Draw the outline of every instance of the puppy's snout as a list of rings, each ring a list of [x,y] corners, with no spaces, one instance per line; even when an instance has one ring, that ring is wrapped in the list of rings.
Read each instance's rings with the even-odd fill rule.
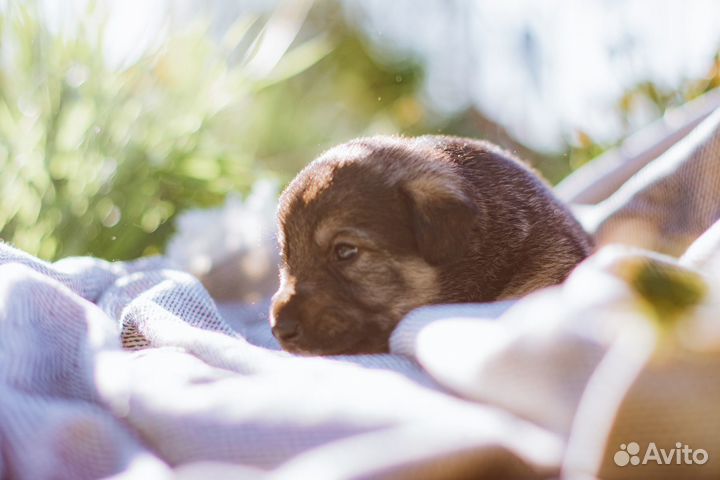
[[[272,329],[272,333],[278,340],[285,341],[291,341],[300,337],[300,325],[296,318],[284,318],[277,321],[275,326]]]
[[[301,330],[300,319],[301,313],[299,307],[299,298],[292,298],[288,301],[274,305],[273,311],[274,325],[271,330],[273,334],[278,340],[287,342],[298,339],[301,335]]]

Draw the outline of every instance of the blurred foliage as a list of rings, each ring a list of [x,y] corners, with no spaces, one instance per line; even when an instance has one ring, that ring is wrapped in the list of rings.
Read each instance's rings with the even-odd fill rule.
[[[335,144],[361,135],[402,132],[409,133],[424,126],[425,112],[416,95],[422,79],[422,71],[413,63],[395,64],[388,68],[374,62],[357,34],[340,20],[340,12],[326,4],[325,8],[315,8],[306,22],[309,29],[322,30],[332,46],[332,51],[311,68],[299,75],[259,91],[253,99],[257,106],[249,134],[256,143],[256,154],[264,166],[278,175],[284,183],[289,181],[301,168],[321,151]]]
[[[241,16],[218,36],[209,20],[170,30],[160,45],[122,68],[112,67],[105,53],[106,11],[92,1],[71,33],[49,29],[37,2],[9,1],[0,8],[0,196],[0,237],[28,252],[50,260],[69,255],[87,254],[114,260],[161,252],[173,230],[174,216],[188,208],[218,205],[232,191],[246,192],[258,178],[275,177],[286,183],[308,161],[330,145],[364,134],[401,132],[406,134],[447,133],[489,138],[532,162],[554,182],[606,148],[580,131],[565,153],[555,157],[541,156],[516,143],[500,126],[473,109],[450,118],[437,118],[418,100],[423,70],[414,62],[378,63],[368,52],[360,34],[347,24],[337,1],[316,1],[294,42],[271,70],[260,75],[251,67],[265,42],[273,12],[258,16]],[[719,84],[718,62],[705,83],[693,84],[680,93],[662,91],[647,83],[629,91],[618,110],[628,115],[639,98],[649,99],[660,112]]]
[[[720,87],[720,51],[715,56],[714,61],[706,75],[699,79],[687,79],[678,89],[664,88],[651,81],[644,81],[626,90],[618,102],[616,108],[624,124],[624,134],[621,139],[632,133],[636,126],[631,124],[629,120],[637,109],[650,110],[650,116],[659,118],[669,109],[676,107],[696,98],[713,89]],[[566,174],[580,167],[604,151],[617,145],[620,141],[614,144],[599,144],[585,132],[578,131],[575,140],[569,143]]]
[[[125,259],[161,251],[172,231],[173,217],[183,209],[219,204],[230,191],[245,192],[259,178],[273,174],[287,180],[320,149],[358,134],[389,104],[389,113],[404,126],[417,108],[410,95],[418,79],[418,70],[410,65],[391,72],[374,65],[355,36],[339,28],[294,44],[267,76],[256,77],[248,66],[263,40],[265,18],[239,18],[218,43],[208,34],[208,25],[200,23],[171,35],[162,46],[120,71],[110,68],[103,52],[103,13],[92,3],[73,35],[54,34],[42,20],[36,3],[10,3],[0,17],[2,45],[0,84],[0,237],[29,252],[48,259],[84,253],[110,259]],[[229,58],[243,58],[239,63],[229,64]],[[325,15],[339,15],[330,8]],[[323,20],[312,17],[307,22]]]
[[[680,268],[668,263],[654,262],[643,262],[635,264],[626,265],[627,275],[634,289],[646,303],[646,305],[659,327],[667,328],[697,307],[708,294],[708,287],[699,274]]]

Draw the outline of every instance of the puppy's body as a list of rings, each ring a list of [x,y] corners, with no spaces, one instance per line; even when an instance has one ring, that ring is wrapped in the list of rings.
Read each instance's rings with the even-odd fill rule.
[[[287,350],[304,353],[354,353],[386,351],[390,332],[401,318],[414,307],[433,303],[484,302],[515,297],[562,281],[579,261],[589,254],[592,242],[575,220],[541,180],[511,155],[488,143],[468,139],[429,136],[416,138],[376,137],[356,140],[332,149],[306,167],[282,194],[279,210],[281,255],[281,284],[270,311],[273,331]]]

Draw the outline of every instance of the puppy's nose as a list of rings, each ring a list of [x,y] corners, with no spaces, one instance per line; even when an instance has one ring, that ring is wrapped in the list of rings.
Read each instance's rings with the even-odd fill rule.
[[[283,318],[277,320],[276,325],[272,329],[272,333],[278,340],[289,341],[298,338],[300,335],[300,326],[296,319],[292,318]]]

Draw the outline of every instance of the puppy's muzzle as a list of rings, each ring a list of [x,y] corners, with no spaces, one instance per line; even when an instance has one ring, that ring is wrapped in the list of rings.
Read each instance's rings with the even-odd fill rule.
[[[272,333],[277,339],[285,342],[289,342],[297,339],[301,336],[300,327],[299,323],[295,320],[287,320],[279,323],[272,327]]]
[[[299,320],[301,313],[298,306],[300,302],[295,297],[289,301],[277,304],[273,308],[272,316],[274,320],[272,329],[272,333],[280,342],[291,342],[299,339],[302,334],[302,329]]]

